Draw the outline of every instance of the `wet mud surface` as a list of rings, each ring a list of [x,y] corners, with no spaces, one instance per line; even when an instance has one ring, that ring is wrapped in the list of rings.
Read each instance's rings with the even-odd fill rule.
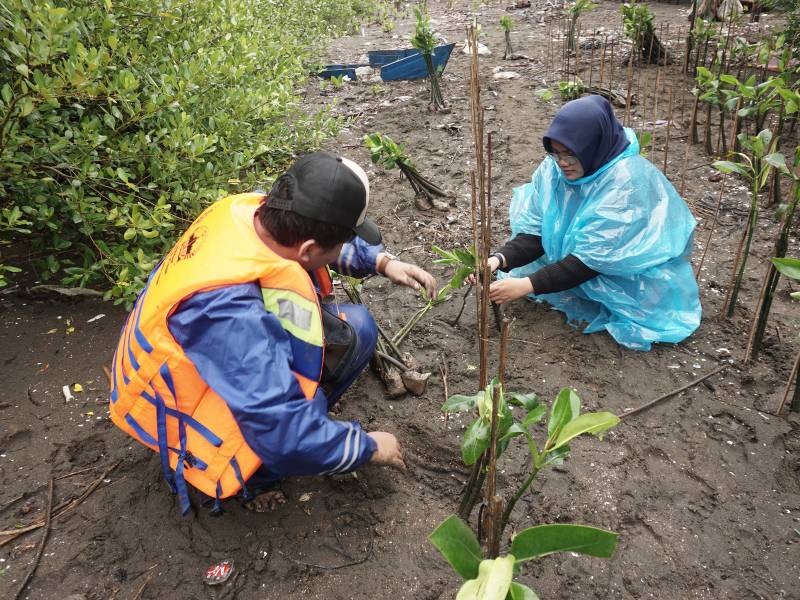
[[[43,518],[48,477],[71,476],[55,481],[55,505],[77,496],[115,464],[94,492],[70,513],[55,519],[38,570],[24,597],[54,599],[205,598],[452,599],[461,583],[426,539],[435,526],[454,511],[466,473],[458,449],[466,418],[439,414],[445,391],[438,367],[446,361],[450,393],[471,393],[478,383],[476,321],[472,298],[457,327],[448,323],[460,309],[463,292],[433,310],[404,343],[425,370],[434,372],[424,396],[389,399],[375,374],[367,371],[342,400],[339,418],[358,419],[369,430],[393,431],[404,445],[408,474],[368,467],[354,475],[289,480],[282,487],[290,501],[272,514],[251,514],[233,499],[222,517],[212,518],[195,495],[196,514],[183,519],[163,480],[157,456],[119,432],[107,418],[107,366],[126,312],[96,300],[66,301],[20,293],[0,295],[0,527],[9,531]],[[546,599],[767,599],[800,597],[800,417],[774,415],[797,348],[797,313],[783,281],[763,354],[746,368],[741,360],[775,226],[767,218],[759,230],[738,312],[730,322],[717,319],[746,211],[746,193],[733,188],[726,201],[700,276],[705,321],[687,341],[641,353],[619,348],[607,334],[585,335],[568,327],[559,313],[526,301],[514,302],[506,312],[513,318],[507,379],[509,389],[537,392],[549,402],[563,386],[575,387],[588,410],[622,411],[639,406],[728,362],[729,369],[652,409],[624,421],[603,440],[579,439],[565,465],[546,472],[515,508],[513,528],[551,522],[586,523],[619,531],[621,545],[611,561],[561,554],[528,564],[519,578]],[[360,138],[377,130],[403,142],[420,170],[451,193],[448,211],[417,209],[411,188],[394,173],[370,165],[372,213],[382,228],[389,251],[432,269],[443,283],[448,272],[432,265],[431,245],[466,245],[470,242],[469,173],[473,163],[467,94],[468,60],[461,52],[468,15],[433,3],[434,28],[457,45],[442,81],[449,113],[429,113],[427,86],[421,82],[373,83],[366,81],[321,90],[315,81],[306,87],[305,102],[354,117],[340,137],[324,145],[367,165],[370,157]],[[536,6],[514,16],[515,50],[534,60],[502,61],[501,7],[482,11],[483,40],[494,54],[481,58],[487,130],[495,135],[493,241],[500,244],[508,234],[507,208],[513,186],[526,182],[543,155],[540,137],[561,103],[536,101],[532,92],[552,82],[541,56],[547,29]],[[695,265],[703,251],[720,183],[709,182],[709,158],[691,148],[685,197],[699,219]],[[377,278],[366,282],[362,296],[385,328],[396,331],[421,304],[413,293]],[[357,62],[368,49],[403,46],[413,21],[404,17],[390,34],[373,24],[361,35],[335,41],[329,53],[330,62]],[[0,598],[12,595],[32,564],[41,529],[0,545]],[[508,491],[526,476],[526,450],[514,445],[502,462],[499,485]],[[201,577],[207,567],[223,559],[233,559],[236,573],[226,585],[208,588]],[[677,123],[668,175],[678,185],[686,131]],[[618,4],[606,2],[591,16],[593,26],[619,29]],[[683,27],[685,8],[655,4],[657,17]],[[77,383],[84,389],[67,402],[61,388]],[[520,73],[520,78],[494,79],[495,67]],[[490,343],[496,367],[497,333]]]

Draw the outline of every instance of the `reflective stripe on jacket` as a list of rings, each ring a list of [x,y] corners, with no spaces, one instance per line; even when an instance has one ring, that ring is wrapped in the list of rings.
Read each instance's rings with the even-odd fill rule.
[[[179,493],[184,514],[189,508],[186,481],[212,497],[225,498],[237,493],[262,462],[248,445],[224,400],[207,385],[168,330],[167,319],[183,300],[198,292],[257,280],[261,286],[265,309],[274,314],[289,337],[293,355],[291,368],[307,400],[314,399],[322,368],[324,342],[320,309],[314,283],[308,273],[296,262],[280,258],[260,240],[253,226],[253,216],[263,198],[263,194],[241,194],[218,201],[201,214],[152,273],[125,324],[113,360],[110,412],[113,422],[130,435],[160,454],[165,477],[173,492]],[[330,292],[330,280],[324,268],[313,277],[323,293]]]

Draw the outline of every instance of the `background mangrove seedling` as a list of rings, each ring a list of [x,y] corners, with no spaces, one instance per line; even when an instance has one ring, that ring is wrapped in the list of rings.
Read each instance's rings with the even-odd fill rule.
[[[432,532],[429,539],[453,568],[465,581],[456,596],[457,600],[538,600],[538,596],[528,587],[512,580],[524,562],[559,552],[572,552],[600,558],[612,558],[617,545],[618,534],[602,529],[582,525],[562,524],[550,524],[531,527],[520,532],[514,537],[509,554],[501,557],[484,559],[480,543],[468,525],[455,515],[451,515]]]
[[[430,27],[430,21],[426,3],[422,2],[420,7],[415,7],[416,23],[415,35],[411,37],[410,42],[413,47],[420,50],[424,58],[427,67],[431,93],[431,106],[433,110],[437,110],[446,108],[445,104],[439,83],[439,74],[434,67],[432,57],[436,47],[436,38]]]
[[[590,0],[576,0],[567,6],[566,11],[568,18],[568,31],[567,35],[569,51],[575,51],[577,47],[577,25],[579,17],[584,13],[597,8],[598,4]]]
[[[559,81],[558,85],[558,89],[560,96],[563,101],[568,101],[576,99],[582,96],[587,90],[587,89],[583,82],[580,78],[576,77],[574,81]]]
[[[747,223],[738,248],[733,270],[731,282],[723,309],[724,314],[729,318],[733,315],[750,249],[752,238],[757,223],[759,210],[758,205],[759,195],[766,183],[773,163],[779,160],[775,155],[775,142],[771,131],[765,129],[756,136],[748,137],[744,134],[739,134],[739,143],[749,153],[735,153],[740,158],[740,162],[726,161],[714,161],[713,166],[722,173],[737,173],[749,181],[751,190],[751,203]]]
[[[794,163],[791,169],[786,167],[784,155],[776,154],[768,155],[765,159],[778,172],[790,177],[793,181],[793,185],[790,191],[790,199],[781,212],[781,225],[778,237],[775,242],[773,253],[775,258],[780,259],[784,258],[788,249],[790,232],[791,232],[797,207],[800,200],[800,145],[795,150]],[[757,317],[752,326],[745,356],[747,361],[757,356],[760,350],[774,296],[781,275],[773,259],[769,264],[765,277],[756,311]]]
[[[668,48],[662,44],[655,32],[654,17],[646,4],[626,3],[619,9],[622,14],[625,34],[633,43],[634,51],[638,52],[640,62],[644,61],[653,64],[668,64],[672,59]]]
[[[800,353],[797,354],[793,368],[786,386],[782,402],[778,408],[777,413],[780,414],[788,398],[789,393],[794,383],[794,392],[790,406],[790,410],[795,411],[800,411]],[[800,280],[800,260],[795,258],[787,258],[773,258],[772,262],[776,269],[783,275],[794,280]],[[792,292],[791,297],[796,300],[800,300],[800,292]]]
[[[514,53],[511,41],[511,32],[514,24],[512,19],[507,15],[503,15],[500,19],[499,23],[504,33],[505,43],[505,49],[503,59],[508,59]]]
[[[378,133],[364,135],[364,142],[370,152],[372,162],[380,165],[389,170],[396,168],[407,178],[422,208],[430,208],[434,206],[434,197],[446,197],[446,193],[436,185],[419,173],[402,145],[394,142],[389,136]]]

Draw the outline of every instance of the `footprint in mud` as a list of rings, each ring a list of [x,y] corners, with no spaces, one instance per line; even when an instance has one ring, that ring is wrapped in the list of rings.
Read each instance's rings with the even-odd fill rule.
[[[101,459],[107,452],[106,444],[99,435],[92,435],[84,439],[74,440],[66,447],[65,452],[68,459],[71,463],[83,465],[94,463]]]
[[[31,438],[32,433],[30,428],[18,426],[12,424],[4,434],[0,435],[0,452],[12,452],[24,449],[28,444]]]
[[[741,443],[754,443],[758,441],[754,428],[727,411],[723,411],[712,415],[703,421],[706,427],[708,436],[718,441],[724,442],[733,441]]]
[[[779,486],[788,493],[800,493],[800,429],[794,429],[781,436],[786,452],[775,472],[775,478]]]

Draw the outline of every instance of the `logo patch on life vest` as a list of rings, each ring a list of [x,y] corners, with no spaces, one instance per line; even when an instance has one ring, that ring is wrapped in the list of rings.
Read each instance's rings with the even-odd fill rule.
[[[199,226],[194,230],[186,240],[182,242],[178,251],[176,260],[179,261],[190,258],[198,252],[202,244],[208,235],[208,228],[205,226]]]

